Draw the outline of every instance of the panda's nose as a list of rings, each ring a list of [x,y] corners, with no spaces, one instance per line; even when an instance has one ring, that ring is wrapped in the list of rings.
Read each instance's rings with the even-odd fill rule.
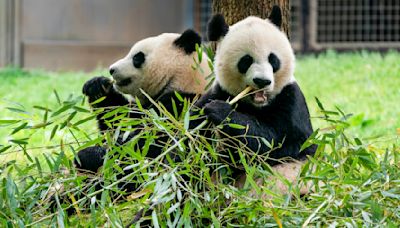
[[[110,75],[113,75],[115,72],[116,71],[115,68],[110,68],[109,71]]]
[[[263,88],[271,84],[271,80],[259,78],[254,78],[253,81],[259,88]]]

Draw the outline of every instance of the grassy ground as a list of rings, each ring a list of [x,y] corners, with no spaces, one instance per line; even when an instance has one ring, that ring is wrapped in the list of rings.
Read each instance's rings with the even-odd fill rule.
[[[28,119],[33,125],[41,122],[44,114],[42,110],[33,107],[40,106],[54,110],[59,108],[56,92],[62,102],[63,101],[77,97],[82,96],[81,90],[83,83],[92,77],[98,75],[103,75],[105,71],[99,70],[90,73],[76,72],[66,72],[62,73],[48,72],[37,70],[32,70],[28,71],[19,69],[10,68],[0,69],[0,77],[3,81],[0,85],[0,107],[2,111],[0,114],[0,119]],[[57,131],[53,140],[49,141],[49,136],[53,128],[47,128],[29,132],[22,132],[9,136],[12,128],[5,126],[0,126],[0,145],[7,145],[10,139],[17,139],[29,137],[29,147],[34,148],[58,144],[60,139],[68,141],[71,138],[62,131]],[[2,155],[0,159],[7,160],[13,159],[20,160],[25,158],[18,153],[7,153]],[[83,129],[88,132],[96,132],[95,121],[84,124]],[[31,150],[31,155],[41,154],[41,150]],[[75,119],[83,119],[85,115],[78,113]],[[87,107],[87,103],[83,105]],[[24,110],[24,112],[17,111]]]
[[[80,206],[74,208],[77,212],[77,216],[67,217],[59,204],[55,213],[48,210],[46,196],[51,186],[61,183],[68,189],[67,194],[76,190],[72,186],[82,187],[86,177],[78,175],[71,168],[72,174],[59,173],[61,167],[71,167],[69,157],[63,155],[85,144],[68,144],[83,139],[93,144],[96,140],[96,128],[94,119],[80,124],[80,120],[90,117],[86,103],[82,103],[81,88],[84,82],[91,77],[106,72],[102,69],[92,73],[53,73],[41,71],[26,71],[8,68],[0,70],[0,95],[1,99],[0,128],[0,226],[8,227],[26,225],[35,227],[55,225],[82,226],[120,226],[127,223],[139,206],[151,201],[161,203],[150,217],[164,226],[173,222],[170,215],[175,215],[181,225],[199,225],[205,222],[215,227],[245,224],[292,227],[325,226],[345,226],[350,227],[369,226],[398,227],[400,223],[400,152],[399,148],[400,108],[398,104],[400,97],[400,53],[392,51],[384,54],[367,52],[338,54],[334,52],[298,57],[296,77],[307,99],[314,128],[324,128],[312,141],[320,146],[316,156],[302,171],[303,180],[311,181],[318,186],[315,192],[309,195],[307,201],[299,197],[299,186],[290,186],[293,198],[277,195],[267,200],[248,197],[247,193],[224,184],[214,185],[207,173],[214,151],[198,142],[188,145],[189,158],[181,164],[159,164],[157,160],[149,162],[136,153],[135,163],[140,162],[140,175],[150,183],[140,192],[131,196],[131,201],[115,205],[108,195],[116,186],[115,172],[109,172],[118,168],[114,161],[106,162],[104,175],[94,177],[94,181],[104,180],[109,187],[102,189],[101,199],[90,198],[91,204],[99,204],[97,208],[91,206],[88,214],[79,212]],[[159,127],[177,137],[186,137],[176,132],[179,127],[154,117],[145,120],[149,122],[149,126]],[[322,113],[315,100],[317,96],[326,109],[336,111],[336,106],[345,113],[354,114],[348,119],[342,115],[329,112],[328,119],[321,120]],[[249,166],[244,168],[247,174],[267,178],[271,175],[255,166]],[[204,184],[187,187],[181,178],[182,173]],[[245,185],[260,192],[269,191],[269,186],[260,186],[249,180]],[[179,195],[179,191],[190,193],[182,199]],[[20,121],[11,125],[6,119]],[[14,146],[6,151],[8,145]]]
[[[354,114],[357,118],[354,119],[355,127],[352,132],[361,137],[368,137],[380,135],[392,135],[396,134],[396,128],[400,128],[400,109],[399,105],[400,91],[400,54],[397,52],[391,52],[384,54],[363,52],[355,54],[351,53],[338,54],[333,52],[329,52],[318,56],[308,56],[300,57],[297,66],[296,76],[301,85],[309,104],[313,116],[317,115],[316,110],[316,104],[312,97],[318,97],[325,106],[330,107],[337,106],[345,112]],[[318,126],[318,122],[314,122],[314,126]]]

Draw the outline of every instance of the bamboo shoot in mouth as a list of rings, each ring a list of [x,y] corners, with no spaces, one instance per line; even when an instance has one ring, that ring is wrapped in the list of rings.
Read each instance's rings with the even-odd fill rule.
[[[246,95],[251,91],[252,91],[253,88],[249,86],[247,87],[241,92],[230,101],[229,102],[230,105],[233,105],[234,104]]]

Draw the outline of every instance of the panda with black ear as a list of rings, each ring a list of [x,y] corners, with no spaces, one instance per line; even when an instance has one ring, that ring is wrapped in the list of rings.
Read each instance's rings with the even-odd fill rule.
[[[106,77],[95,77],[86,82],[83,87],[83,94],[87,96],[90,104],[102,97],[101,101],[92,105],[93,108],[105,108],[104,112],[97,115],[98,126],[101,131],[106,131],[113,130],[105,122],[115,117],[114,116],[104,119],[103,116],[115,108],[131,104],[129,97],[137,97],[144,109],[152,108],[152,104],[141,91],[142,90],[150,96],[154,101],[162,103],[168,112],[173,113],[173,102],[177,106],[178,112],[182,112],[182,103],[177,98],[175,93],[178,92],[183,98],[192,99],[197,95],[204,93],[207,83],[206,76],[210,75],[211,71],[207,64],[208,58],[203,52],[203,58],[199,66],[201,70],[197,69],[193,69],[194,59],[199,62],[196,52],[196,44],[201,45],[201,38],[195,31],[188,29],[181,34],[169,33],[164,33],[154,37],[150,37],[137,42],[125,57],[117,61],[110,66],[109,70],[113,80]],[[103,164],[106,147],[94,146],[79,151],[75,160],[75,164],[78,169],[96,172]],[[155,146],[150,146],[147,157],[155,158],[160,154],[162,148]],[[116,144],[123,145],[137,134],[141,129],[139,128],[130,133],[129,137],[123,140],[119,138]],[[128,117],[135,118],[140,118],[142,114],[132,112]],[[139,140],[136,146],[142,147],[145,140]]]
[[[221,140],[235,138],[251,150],[261,155],[268,154],[267,162],[272,166],[274,170],[293,182],[296,181],[302,165],[308,156],[312,156],[317,148],[313,145],[300,151],[302,145],[313,132],[308,109],[304,96],[294,77],[295,57],[287,36],[280,30],[282,19],[280,7],[274,6],[268,20],[252,16],[246,18],[229,27],[221,14],[213,16],[209,24],[208,31],[209,41],[218,41],[215,57],[214,71],[216,79],[211,89],[195,104],[199,107],[203,108],[208,120],[214,124],[222,126],[219,136]],[[234,105],[230,105],[226,100],[231,100],[248,87],[252,87],[252,92]],[[269,142],[274,142],[275,146],[281,143],[280,147],[271,150],[260,138],[264,138]],[[287,187],[282,183],[277,183],[277,190],[283,193],[287,192]],[[246,126],[246,130],[235,127],[230,127],[232,123]],[[233,158],[236,162],[240,161],[238,153],[232,152]],[[280,162],[286,158],[290,158],[290,162]],[[243,179],[243,172],[238,179]]]
[[[157,36],[146,38],[135,43],[127,55],[110,66],[110,73],[114,80],[103,76],[92,78],[85,83],[82,90],[93,109],[104,108],[104,111],[96,116],[99,129],[103,131],[112,131],[114,126],[105,124],[115,117],[102,118],[117,107],[135,105],[132,97],[137,97],[142,105],[143,109],[152,109],[152,104],[140,90],[149,95],[153,100],[162,104],[168,112],[173,113],[175,106],[180,114],[183,109],[183,105],[176,96],[176,91],[182,98],[190,100],[204,92],[207,84],[206,76],[210,75],[211,71],[208,65],[208,57],[203,53],[201,63],[196,52],[196,44],[201,45],[201,38],[195,31],[188,29],[181,34],[171,33],[164,33]],[[74,159],[74,163],[78,171],[96,173],[103,164],[105,156],[108,150],[106,146],[92,146],[79,151]],[[120,136],[115,144],[120,145],[127,143],[143,129],[138,125],[125,140]],[[155,158],[161,153],[163,148],[151,144],[145,156]],[[119,189],[129,192],[137,190],[138,184],[128,182],[118,185]],[[53,193],[63,190],[63,184],[51,190],[49,195],[51,208],[58,207]],[[128,117],[135,118],[141,118],[144,113],[130,112]],[[139,139],[135,146],[141,149],[145,143],[145,139]],[[161,144],[168,139],[164,136],[159,136],[155,144]],[[129,171],[118,173],[117,179],[127,175]],[[69,201],[69,197],[60,197],[66,206],[71,202],[66,203],[65,200]],[[71,214],[75,212],[72,207],[67,207],[67,213]],[[194,59],[199,65],[199,69],[193,69]],[[95,190],[100,190],[102,183],[94,185]],[[79,194],[74,197],[80,197],[85,194]],[[97,100],[101,102],[92,103]],[[155,108],[154,111],[160,111]]]

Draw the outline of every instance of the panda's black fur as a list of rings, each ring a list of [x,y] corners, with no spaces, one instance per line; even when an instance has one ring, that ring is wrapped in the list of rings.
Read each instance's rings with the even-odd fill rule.
[[[229,136],[234,136],[247,146],[252,151],[260,153],[271,151],[269,147],[258,138],[263,137],[269,142],[274,142],[276,147],[278,143],[282,143],[282,146],[272,151],[269,155],[268,163],[271,165],[280,164],[279,159],[288,157],[300,160],[305,159],[307,155],[313,155],[315,152],[315,146],[311,146],[300,152],[301,147],[313,131],[308,110],[305,99],[297,83],[293,83],[284,87],[282,91],[266,106],[261,108],[257,108],[245,102],[238,101],[236,105],[231,106],[225,101],[234,98],[218,85],[217,85],[204,95],[196,104],[199,107],[204,107],[204,112],[208,119],[217,126],[225,121],[231,123],[249,127],[248,129],[232,128],[227,124],[223,124],[222,131]],[[233,153],[235,161],[239,161],[238,153]],[[221,133],[221,137],[225,136]]]

